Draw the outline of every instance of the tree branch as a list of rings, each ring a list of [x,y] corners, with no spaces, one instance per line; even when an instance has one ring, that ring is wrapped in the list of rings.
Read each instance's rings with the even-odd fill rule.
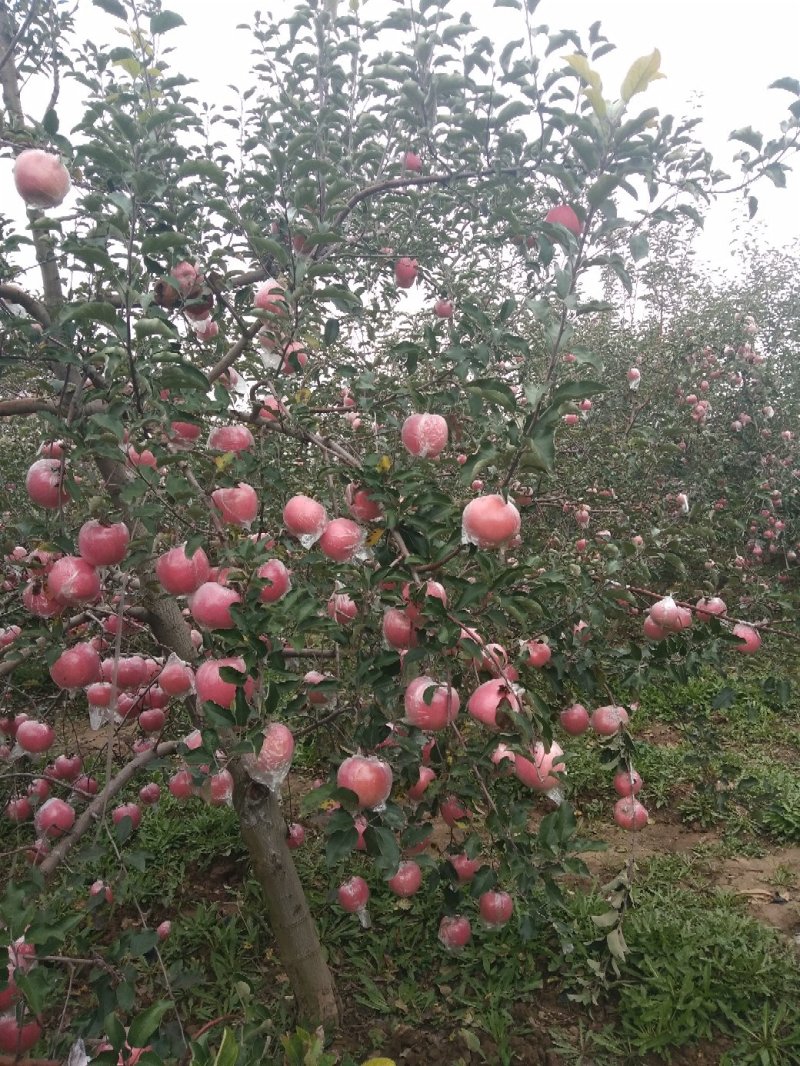
[[[32,317],[46,328],[50,326],[50,317],[44,304],[17,286],[9,283],[0,283],[0,297],[7,302],[17,304],[22,307]]]

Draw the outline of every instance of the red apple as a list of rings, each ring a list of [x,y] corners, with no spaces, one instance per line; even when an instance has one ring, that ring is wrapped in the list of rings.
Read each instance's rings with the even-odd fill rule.
[[[496,548],[507,544],[519,533],[521,522],[519,512],[514,504],[506,501],[499,494],[491,494],[471,500],[464,509],[462,517],[462,541],[483,548]]]
[[[545,217],[545,221],[550,224],[563,226],[577,237],[581,235],[582,227],[579,218],[571,206],[562,204],[554,207],[549,210]]]
[[[28,207],[42,210],[59,206],[69,192],[71,185],[69,173],[59,157],[51,153],[38,149],[26,149],[18,155],[13,168],[13,176],[17,191]]]
[[[355,793],[358,798],[359,808],[381,809],[390,795],[393,781],[393,774],[389,764],[374,757],[355,755],[343,761],[337,772],[337,783],[340,787],[348,789]]]
[[[403,257],[398,260],[395,265],[395,279],[398,286],[402,288],[410,288],[414,283],[418,274],[418,264],[416,260],[407,257]]]

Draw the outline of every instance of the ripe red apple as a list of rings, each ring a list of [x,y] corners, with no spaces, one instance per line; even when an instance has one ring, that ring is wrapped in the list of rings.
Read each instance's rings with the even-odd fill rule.
[[[279,315],[285,314],[287,309],[285,291],[282,285],[274,280],[268,280],[257,290],[254,299],[254,307],[272,314]]]
[[[259,508],[258,497],[253,487],[241,481],[237,486],[232,487],[220,488],[211,493],[212,501],[219,512],[223,522],[227,524],[248,528],[257,517]]]
[[[471,941],[471,927],[468,918],[458,916],[446,916],[441,919],[438,934],[438,939],[446,949],[452,952],[459,952]]]
[[[265,603],[274,603],[283,598],[291,589],[291,574],[283,562],[277,559],[270,559],[257,570],[257,577],[266,583],[260,592],[260,600]]]
[[[187,595],[192,593],[209,579],[210,569],[208,558],[202,548],[196,548],[191,557],[186,555],[186,542],[162,554],[156,561],[155,568],[157,579],[165,590],[172,595]]]
[[[402,898],[407,898],[414,895],[421,888],[422,878],[422,872],[418,864],[412,860],[405,860],[400,863],[394,876],[387,881],[388,886],[393,893]]]
[[[441,298],[434,304],[434,315],[439,318],[448,319],[453,317],[454,309],[453,302],[447,299]]]
[[[419,155],[411,150],[404,153],[403,160],[404,169],[410,172],[417,173],[421,172],[422,168],[422,161]]]
[[[337,893],[338,902],[343,909],[349,913],[357,913],[364,910],[369,900],[370,892],[366,882],[361,876],[354,876],[339,886]]]
[[[270,781],[265,782],[271,787],[273,783],[272,778],[279,778],[278,784],[283,780],[288,772],[292,759],[295,745],[293,735],[290,729],[281,722],[271,722],[264,730],[262,743],[258,754],[249,767],[252,776],[258,778],[258,774],[270,777]]]
[[[618,771],[613,780],[613,785],[615,790],[620,797],[627,797],[638,794],[642,787],[643,783],[641,776],[633,768],[627,769],[622,768]]]
[[[628,714],[624,707],[613,705],[606,705],[596,709],[591,716],[591,726],[594,732],[602,736],[611,736],[617,733],[619,729],[628,724],[629,720]]]
[[[53,681],[59,688],[72,689],[84,688],[99,680],[101,667],[100,658],[96,650],[88,643],[81,643],[66,649],[52,665],[49,672]]]
[[[655,625],[668,632],[676,632],[690,627],[692,622],[691,611],[687,608],[681,607],[671,596],[667,596],[655,603],[650,609],[649,616]]]
[[[507,708],[519,713],[521,709],[518,697],[506,684],[504,680],[495,678],[480,685],[471,695],[467,705],[467,709],[470,715],[493,731],[499,730]],[[502,716],[498,722],[498,715]]]
[[[100,595],[101,581],[97,570],[82,558],[68,555],[63,557],[55,562],[47,577],[47,594],[64,606],[76,606],[95,602]]]
[[[193,779],[191,772],[186,769],[176,771],[169,779],[168,784],[169,791],[174,798],[181,800],[187,799],[195,793]]]
[[[571,736],[577,736],[586,732],[590,724],[590,718],[589,713],[585,707],[579,703],[575,703],[561,712],[559,717],[562,728]]]
[[[356,522],[346,518],[336,518],[329,522],[319,538],[318,547],[327,557],[336,562],[346,562],[351,561],[361,547],[365,538],[364,531]]]
[[[241,597],[237,591],[223,586],[214,581],[208,581],[201,585],[189,598],[189,607],[193,618],[200,625],[209,629],[231,629],[236,625],[229,611],[232,605],[241,603]]]
[[[398,260],[395,265],[395,279],[398,286],[402,288],[410,288],[414,283],[418,274],[418,264],[416,259],[412,259],[407,257],[403,257]]]
[[[168,696],[183,696],[194,690],[194,670],[180,659],[173,652],[158,675],[158,684]]]
[[[343,761],[337,772],[337,783],[340,787],[349,789],[357,795],[360,808],[382,809],[391,791],[393,780],[392,770],[388,763],[373,757],[354,755]]]
[[[761,637],[758,631],[749,625],[743,623],[739,623],[734,626],[732,631],[734,635],[740,638],[741,644],[735,645],[735,649],[743,654],[752,654],[758,651],[762,642]]]
[[[166,723],[166,715],[163,709],[157,708],[150,708],[142,710],[138,717],[138,722],[141,729],[146,733],[153,733],[160,732],[164,727]]]
[[[324,506],[307,496],[300,494],[293,497],[288,501],[283,510],[283,521],[286,528],[291,534],[297,537],[306,548],[310,547],[317,541],[324,531],[328,523],[328,517]]]
[[[59,206],[63,201],[71,188],[70,175],[59,156],[39,149],[26,149],[18,155],[13,168],[13,176],[17,191],[28,207],[44,210]]]
[[[123,522],[108,524],[95,520],[88,520],[80,529],[78,535],[78,550],[81,557],[92,566],[97,567],[114,565],[122,561],[127,553],[130,537],[127,525]]]
[[[449,432],[447,422],[441,415],[426,413],[416,413],[406,418],[401,429],[401,439],[404,446],[411,455],[423,458],[434,458],[440,455],[447,445]]]
[[[20,797],[13,797],[7,804],[4,811],[6,817],[15,822],[22,822],[31,818],[33,813],[33,809],[28,797],[18,796]]]
[[[548,644],[540,640],[530,640],[525,644],[525,648],[527,655],[524,661],[526,665],[536,668],[542,668],[550,662],[552,655],[552,650]]]
[[[562,204],[554,207],[549,210],[545,217],[545,222],[556,225],[562,225],[577,237],[580,236],[582,229],[581,223],[577,215],[571,206]]]
[[[116,806],[112,812],[112,819],[115,825],[120,824],[125,818],[129,818],[135,831],[139,826],[141,821],[141,811],[137,803],[127,803]]]
[[[16,740],[20,747],[28,754],[40,754],[48,750],[52,745],[55,739],[54,729],[47,723],[32,719],[28,719],[20,723],[16,731]]]
[[[447,858],[453,867],[460,883],[470,883],[484,864],[480,858],[472,859],[466,853],[450,854]]]
[[[668,631],[655,623],[653,619],[648,615],[645,619],[643,625],[643,631],[646,637],[651,640],[658,641],[665,639],[670,635]]]
[[[638,830],[647,825],[649,818],[646,808],[633,796],[628,796],[620,799],[616,802],[614,809],[614,819],[617,825],[626,830]]]
[[[231,708],[235,699],[237,687],[234,683],[222,680],[220,676],[220,670],[226,667],[232,668],[242,674],[246,673],[246,667],[243,657],[228,657],[219,659],[209,659],[203,662],[196,671],[195,680],[197,695],[200,700],[213,702],[227,709]],[[252,677],[247,677],[243,687],[246,698],[251,700],[255,689],[255,683]]]
[[[37,811],[34,817],[34,822],[37,833],[41,836],[52,838],[58,837],[67,832],[72,828],[76,817],[74,808],[62,800],[54,797],[46,800]]]
[[[345,625],[352,621],[358,613],[358,606],[347,593],[333,593],[329,599],[327,605],[327,613],[330,618],[341,625]]]
[[[174,421],[170,423],[171,435],[176,444],[182,446],[189,445],[198,440],[202,432],[202,427],[194,423],[182,421]]]
[[[37,1021],[19,1022],[15,1014],[0,1015],[0,1051],[15,1057],[20,1056],[31,1050],[41,1037],[42,1033],[41,1027]]]
[[[112,904],[114,897],[112,889],[106,885],[104,881],[98,879],[93,882],[89,889],[89,893],[90,897],[94,897],[102,895],[107,903]]]
[[[139,791],[139,799],[142,804],[146,806],[152,806],[159,802],[161,794],[160,786],[155,782],[147,782]]]
[[[369,491],[359,486],[355,483],[349,483],[345,491],[345,502],[352,516],[358,521],[365,522],[375,521],[383,517],[383,511],[381,505],[372,498]]]
[[[714,596],[710,598],[702,598],[697,601],[696,608],[696,615],[699,620],[705,622],[709,622],[712,616],[721,617],[727,613],[727,606],[722,598]]]
[[[329,694],[325,691],[314,687],[319,685],[325,681],[331,681],[335,679],[330,675],[326,675],[318,671],[311,670],[304,675],[303,682],[308,690],[307,696],[308,700],[312,705],[319,706],[323,706],[329,703],[331,698]]]
[[[408,797],[414,802],[419,802],[430,784],[437,776],[434,770],[428,766],[422,765],[419,769],[419,776],[417,782],[408,789]]]
[[[479,898],[479,909],[481,917],[486,924],[494,928],[498,928],[506,924],[511,918],[513,911],[513,899],[507,892],[496,890],[490,890],[481,894]]]
[[[521,524],[519,512],[514,504],[506,501],[498,494],[491,494],[471,500],[464,509],[462,517],[462,542],[472,544],[482,548],[496,548],[507,544],[519,533]]]
[[[28,470],[25,483],[27,493],[33,502],[46,509],[57,510],[69,501],[69,495],[63,482],[64,468],[61,461],[54,459],[44,458],[35,461]]]
[[[211,430],[208,440],[208,448],[215,451],[237,453],[249,450],[254,446],[255,442],[251,431],[245,426],[237,424],[218,426]]]
[[[563,773],[566,768],[564,762],[555,762],[564,752],[555,740],[550,749],[545,751],[543,743],[539,742],[531,750],[532,760],[516,754],[514,762],[514,772],[520,781],[537,791],[548,792],[558,787],[561,782],[560,778],[554,775]]]
[[[439,811],[445,823],[452,828],[460,821],[468,820],[471,817],[469,812],[455,795],[449,795],[440,805]]]
[[[162,942],[168,938],[171,932],[171,928],[172,924],[170,920],[164,920],[157,926],[156,931],[158,938]],[[132,1055],[129,1055],[126,1060],[127,1066],[133,1066],[133,1059]],[[141,1049],[143,1052],[145,1049]]]
[[[426,674],[412,680],[407,686],[404,696],[405,718],[412,726],[428,731],[437,731],[445,728],[456,719],[460,708],[460,699],[456,690],[451,686],[435,681]]]
[[[416,646],[417,638],[415,626],[412,618],[408,615],[407,610],[396,608],[387,608],[384,614],[382,627],[384,638],[389,646],[398,650],[404,650]]]

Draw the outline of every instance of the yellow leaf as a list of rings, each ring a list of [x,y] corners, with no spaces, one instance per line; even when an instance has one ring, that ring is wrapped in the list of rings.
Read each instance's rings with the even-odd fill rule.
[[[222,455],[215,457],[214,461],[216,468],[219,472],[224,472],[231,463],[232,463],[236,456],[236,452],[227,452]]]
[[[302,404],[307,403],[313,394],[309,388],[300,388],[295,395],[295,402]]]
[[[369,534],[365,542],[368,547],[372,547],[379,542],[384,532],[383,528],[375,530]]]
[[[377,470],[381,473],[386,473],[392,468],[392,462],[389,456],[383,454],[377,464]]]
[[[605,118],[607,115],[607,105],[605,100],[597,89],[593,88],[584,88],[584,94],[589,101],[598,117]]]
[[[566,61],[579,76],[594,89],[599,91],[602,90],[602,81],[599,74],[590,67],[585,56],[579,54],[575,54],[566,57]]]
[[[396,1064],[393,1060],[383,1057],[372,1058],[364,1062],[361,1066],[396,1066]]]
[[[620,92],[622,100],[626,103],[636,94],[644,91],[652,81],[665,77],[659,70],[661,59],[660,51],[656,49],[648,56],[641,57],[634,61],[622,84]]]

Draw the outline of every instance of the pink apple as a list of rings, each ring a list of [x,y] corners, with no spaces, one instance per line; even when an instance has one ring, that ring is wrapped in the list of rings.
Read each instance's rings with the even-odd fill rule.
[[[646,808],[633,796],[628,796],[620,799],[616,802],[614,809],[614,820],[619,827],[628,830],[638,830],[647,825],[649,818]]]
[[[401,440],[406,450],[412,455],[423,458],[434,458],[440,455],[447,445],[449,433],[447,422],[441,415],[428,413],[417,413],[406,418],[401,429]]]
[[[91,685],[99,680],[101,667],[100,658],[96,650],[88,643],[80,643],[66,649],[52,665],[49,672],[53,681],[59,688],[72,689],[84,688]]]
[[[210,569],[208,558],[202,548],[197,548],[190,557],[186,555],[186,543],[171,549],[158,558],[155,565],[156,577],[164,589],[172,595],[187,595],[192,593],[209,579]]]
[[[358,798],[359,808],[381,809],[390,795],[393,781],[393,774],[389,764],[374,757],[355,755],[343,761],[337,772],[337,784],[354,792]]]
[[[624,707],[613,705],[606,705],[596,709],[591,716],[591,728],[600,736],[614,736],[620,729],[628,724],[629,720],[628,714]]]
[[[69,495],[63,482],[64,468],[61,462],[54,459],[44,458],[35,461],[28,470],[25,483],[27,493],[33,502],[46,509],[57,510],[69,501]]]
[[[37,149],[26,149],[18,155],[13,168],[13,176],[17,191],[28,207],[43,210],[59,206],[69,192],[71,185],[69,173],[59,156]]]
[[[127,553],[130,537],[127,525],[123,522],[105,524],[96,520],[91,520],[84,523],[78,534],[78,553],[91,566],[97,567],[114,565],[122,561]]]
[[[471,928],[469,920],[462,916],[446,916],[441,919],[439,927],[438,938],[446,949],[453,952],[461,951],[471,940]]]
[[[414,283],[418,274],[418,264],[416,260],[406,257],[398,259],[395,265],[395,279],[398,286],[402,288],[410,288]]]
[[[492,679],[480,685],[471,695],[467,705],[467,709],[470,715],[493,731],[499,730],[507,709],[519,713],[521,709],[519,699],[514,691],[507,686],[503,679]]]
[[[582,226],[577,214],[571,206],[562,204],[554,207],[549,210],[545,217],[545,221],[550,224],[563,226],[577,237],[581,235]]]
[[[496,548],[507,544],[519,533],[521,522],[519,512],[514,504],[496,493],[476,498],[468,503],[464,509],[462,517],[462,541],[483,548]]]
[[[356,522],[346,518],[336,518],[329,522],[319,538],[318,547],[327,557],[336,562],[346,562],[351,561],[359,550],[365,539],[364,530]]]
[[[402,898],[407,898],[414,895],[421,888],[422,878],[422,872],[418,864],[412,860],[405,860],[400,863],[394,876],[387,881],[388,886],[393,893]]]
[[[561,712],[559,718],[562,727],[570,736],[577,736],[586,732],[590,724],[590,718],[589,713],[585,707],[579,703],[575,703]]]
[[[513,898],[505,891],[490,890],[481,894],[479,898],[479,909],[481,917],[488,926],[498,928],[506,924],[511,918],[513,911]]]
[[[253,487],[241,481],[237,486],[232,487],[220,488],[211,493],[211,499],[220,514],[222,521],[226,524],[248,528],[257,517],[259,508],[258,497]]]

